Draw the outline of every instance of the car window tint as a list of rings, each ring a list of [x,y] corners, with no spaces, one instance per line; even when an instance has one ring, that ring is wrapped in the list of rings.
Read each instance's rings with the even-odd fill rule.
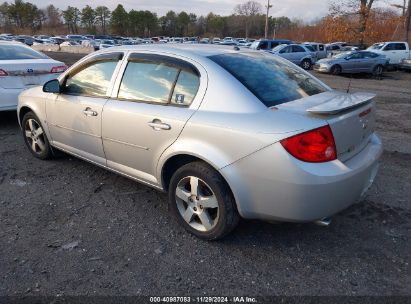
[[[268,42],[266,41],[262,41],[264,42],[260,42],[259,47],[259,49],[266,50],[264,49],[268,49]]]
[[[171,101],[172,104],[186,105],[190,105],[193,100],[198,90],[200,82],[198,75],[193,72],[189,71],[182,70],[179,75],[176,84]]]
[[[288,47],[284,47],[280,52],[281,54],[286,53],[291,53],[292,51],[292,50],[291,46],[286,46]]]
[[[329,90],[312,76],[307,73],[302,71],[297,67],[291,63],[276,56],[263,53],[240,53],[217,55],[208,57],[229,72],[268,107],[270,107],[309,96],[315,95]]]
[[[398,50],[406,50],[406,47],[404,43],[396,43],[395,45],[395,49]]]
[[[127,66],[126,70],[123,77],[118,95],[118,98],[123,99],[161,103],[168,103],[171,90],[178,74],[179,69],[161,62],[154,62],[142,60],[143,61],[130,61]]]
[[[363,53],[364,57],[365,58],[369,59],[371,58],[375,58],[379,56],[375,53],[369,52],[365,52]]]
[[[295,45],[293,46],[292,47],[292,52],[297,53],[306,52],[305,49],[300,46]]]
[[[319,45],[318,47],[320,51],[324,51],[324,45]]]
[[[0,60],[13,60],[34,59],[48,59],[49,57],[32,49],[28,47],[17,45],[19,44],[13,45],[8,45],[2,44],[0,48]]]
[[[114,71],[118,62],[117,60],[110,60],[106,61],[99,61],[90,63],[84,68],[75,74],[71,75],[67,78],[63,92],[67,94],[83,95],[88,96],[106,96],[109,85]]]
[[[395,44],[391,43],[387,45],[384,49],[384,51],[391,51],[396,49]]]
[[[350,56],[349,59],[362,59],[363,57],[362,53],[358,53],[360,52],[356,53],[355,53]]]

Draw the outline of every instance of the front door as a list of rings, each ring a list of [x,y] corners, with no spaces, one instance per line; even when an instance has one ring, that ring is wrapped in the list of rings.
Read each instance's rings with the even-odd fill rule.
[[[48,102],[46,108],[48,121],[52,143],[57,147],[100,164],[105,165],[106,161],[103,149],[101,134],[101,123],[103,108],[108,99],[110,89],[113,76],[121,58],[118,53],[99,55],[92,58],[73,70],[69,71],[62,84],[62,93],[58,95],[55,99]]]
[[[107,166],[130,176],[154,185],[159,183],[155,176],[157,163],[161,155],[178,137],[188,120],[195,111],[190,106],[198,94],[200,83],[200,76],[198,71],[192,64],[177,58],[159,55],[140,54],[136,53],[129,56],[121,82],[117,84],[117,92],[113,92],[113,98],[108,101],[104,109],[102,127],[104,148],[107,159]]]

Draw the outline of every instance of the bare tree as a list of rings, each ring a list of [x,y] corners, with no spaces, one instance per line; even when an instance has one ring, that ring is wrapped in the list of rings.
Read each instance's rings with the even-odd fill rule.
[[[367,28],[367,24],[373,4],[379,0],[333,0],[330,4],[330,11],[332,15],[358,16],[358,27],[357,29],[359,37],[359,43],[363,45],[365,32]]]
[[[246,38],[248,38],[250,25],[252,24],[253,20],[257,14],[258,15],[262,11],[262,7],[260,3],[253,1],[249,1],[243,4],[239,4],[235,7],[234,11],[236,15],[237,14],[244,17],[245,21],[245,30]]]

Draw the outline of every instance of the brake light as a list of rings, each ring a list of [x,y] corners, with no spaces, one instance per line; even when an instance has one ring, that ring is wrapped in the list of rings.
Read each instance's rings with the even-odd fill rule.
[[[301,161],[315,163],[326,162],[334,160],[337,158],[337,154],[333,135],[329,125],[316,129],[290,137],[281,141],[282,146],[293,156]]]
[[[66,66],[55,66],[57,67],[53,67],[51,70],[51,73],[60,73],[64,72],[67,68]]]
[[[1,69],[0,70],[0,77],[3,76],[8,76],[8,74],[5,70]]]

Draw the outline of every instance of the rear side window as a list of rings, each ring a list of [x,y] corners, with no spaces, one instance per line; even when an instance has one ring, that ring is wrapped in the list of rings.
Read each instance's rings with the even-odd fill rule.
[[[131,57],[124,73],[118,94],[118,98],[127,100],[154,103],[181,105],[189,106],[195,97],[199,88],[200,80],[199,74],[197,70],[189,64],[180,60],[169,57],[153,55],[139,54]]]
[[[319,45],[318,47],[320,51],[324,51],[324,45]]]
[[[182,70],[179,75],[173,94],[171,101],[172,104],[187,105],[191,104],[198,90],[200,82],[198,75],[191,71],[184,71]]]
[[[230,73],[247,88],[268,107],[272,107],[277,105],[324,92],[329,90],[313,77],[285,60],[271,54],[257,53],[240,53],[217,55],[208,57]]]
[[[264,50],[268,49],[268,41],[262,41],[258,46],[259,49]]]
[[[1,44],[0,47],[0,60],[13,60],[34,59],[48,59],[49,57],[30,48],[18,45],[7,45]]]
[[[406,50],[406,47],[404,43],[396,43],[395,45],[395,49],[398,50]]]
[[[306,52],[304,48],[300,46],[294,45],[292,47],[292,52],[297,53],[301,53]]]
[[[141,61],[143,62],[129,62],[125,72],[123,78],[117,98],[124,99],[142,101],[160,103],[168,103],[171,89],[174,82],[178,74],[177,68],[172,67],[159,63]]]

